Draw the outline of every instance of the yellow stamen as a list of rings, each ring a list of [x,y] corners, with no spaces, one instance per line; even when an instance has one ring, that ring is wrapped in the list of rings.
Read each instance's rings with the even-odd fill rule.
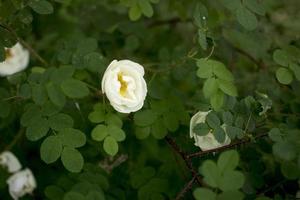
[[[5,59],[8,59],[12,57],[13,56],[11,50],[10,49],[6,49],[5,52]]]
[[[123,76],[122,73],[118,73],[118,81],[120,82],[121,86],[119,92],[122,96],[125,96],[126,95],[127,87],[128,86],[126,81],[123,80]]]

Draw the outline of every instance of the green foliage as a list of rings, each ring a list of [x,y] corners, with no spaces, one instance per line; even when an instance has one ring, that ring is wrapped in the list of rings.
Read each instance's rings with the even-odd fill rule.
[[[224,94],[226,94],[230,96],[237,96],[237,91],[236,87],[233,82],[234,79],[232,73],[227,69],[223,63],[214,60],[206,59],[199,59],[197,62],[198,69],[197,74],[198,77],[207,79],[204,84],[203,87],[203,92],[205,97],[210,99],[210,102],[214,110],[219,110],[222,108],[224,101]]]
[[[245,176],[241,172],[236,170],[239,162],[239,156],[236,150],[231,150],[223,153],[219,156],[217,163],[211,160],[206,160],[199,169],[201,173],[204,177],[204,181],[210,186],[214,188],[218,188],[223,191],[223,192],[218,195],[210,189],[204,188],[198,188],[193,192],[195,199],[200,199],[202,195],[206,196],[210,199],[229,199],[229,197],[235,197],[238,199],[242,199],[244,195],[238,191],[243,185],[245,180]]]

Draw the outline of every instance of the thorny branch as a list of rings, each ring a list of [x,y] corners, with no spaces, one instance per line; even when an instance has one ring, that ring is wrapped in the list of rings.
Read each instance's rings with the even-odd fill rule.
[[[201,151],[194,153],[188,154],[183,151],[176,143],[175,140],[168,136],[165,137],[165,140],[170,146],[184,161],[187,167],[191,173],[193,178],[192,178],[176,196],[176,200],[182,199],[184,197],[185,193],[189,191],[192,187],[195,182],[196,182],[201,186],[205,186],[206,184],[202,181],[201,177],[193,166],[192,162],[192,158],[198,158],[202,157],[211,153],[215,153],[224,151],[226,150],[240,145],[249,143],[257,139],[264,137],[268,135],[267,133],[263,133],[255,136],[252,138],[240,139],[242,140],[237,141],[225,146],[210,150],[205,151]]]

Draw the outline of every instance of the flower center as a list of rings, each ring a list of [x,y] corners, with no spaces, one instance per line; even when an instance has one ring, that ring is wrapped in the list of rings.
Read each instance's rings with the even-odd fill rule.
[[[12,57],[13,55],[10,49],[6,49],[5,52],[5,60],[6,60]]]
[[[122,96],[125,96],[126,95],[127,87],[128,85],[126,81],[124,81],[122,73],[118,73],[118,81],[120,82],[121,86],[119,92]]]

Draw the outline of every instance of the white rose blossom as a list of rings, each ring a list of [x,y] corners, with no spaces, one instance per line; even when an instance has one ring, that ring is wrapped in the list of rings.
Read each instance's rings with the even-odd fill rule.
[[[19,171],[21,169],[21,165],[18,159],[13,153],[8,151],[4,151],[4,152],[0,154],[0,165],[7,169],[9,173],[13,173]]]
[[[25,169],[14,174],[8,178],[7,183],[9,187],[9,192],[11,196],[14,200],[18,200],[19,198],[24,196],[24,195],[32,193],[33,191],[36,187],[36,181],[30,169]]]
[[[110,64],[106,70],[103,77],[102,82],[102,92],[105,93],[110,102],[114,109],[121,113],[128,113],[137,111],[143,107],[144,101],[146,97],[147,91],[147,86],[144,77],[144,68],[140,64],[133,62],[129,60],[119,60],[121,61],[113,60]]]
[[[9,48],[5,48],[5,57],[6,55],[5,61],[0,63],[0,76],[8,76],[14,74],[23,70],[28,66],[29,60],[29,52],[26,48],[25,50],[20,43],[16,43],[13,47]]]
[[[204,123],[208,114],[211,111],[205,112],[200,111],[197,113],[191,118],[190,123],[190,137],[195,139],[195,146],[196,146],[200,147],[202,151],[210,150],[213,149],[217,148],[230,144],[231,140],[227,135],[227,133],[223,143],[219,143],[215,138],[212,132],[210,131],[207,135],[203,136],[200,136],[195,133],[194,132],[193,130],[197,123]],[[224,128],[224,126],[221,127]]]

